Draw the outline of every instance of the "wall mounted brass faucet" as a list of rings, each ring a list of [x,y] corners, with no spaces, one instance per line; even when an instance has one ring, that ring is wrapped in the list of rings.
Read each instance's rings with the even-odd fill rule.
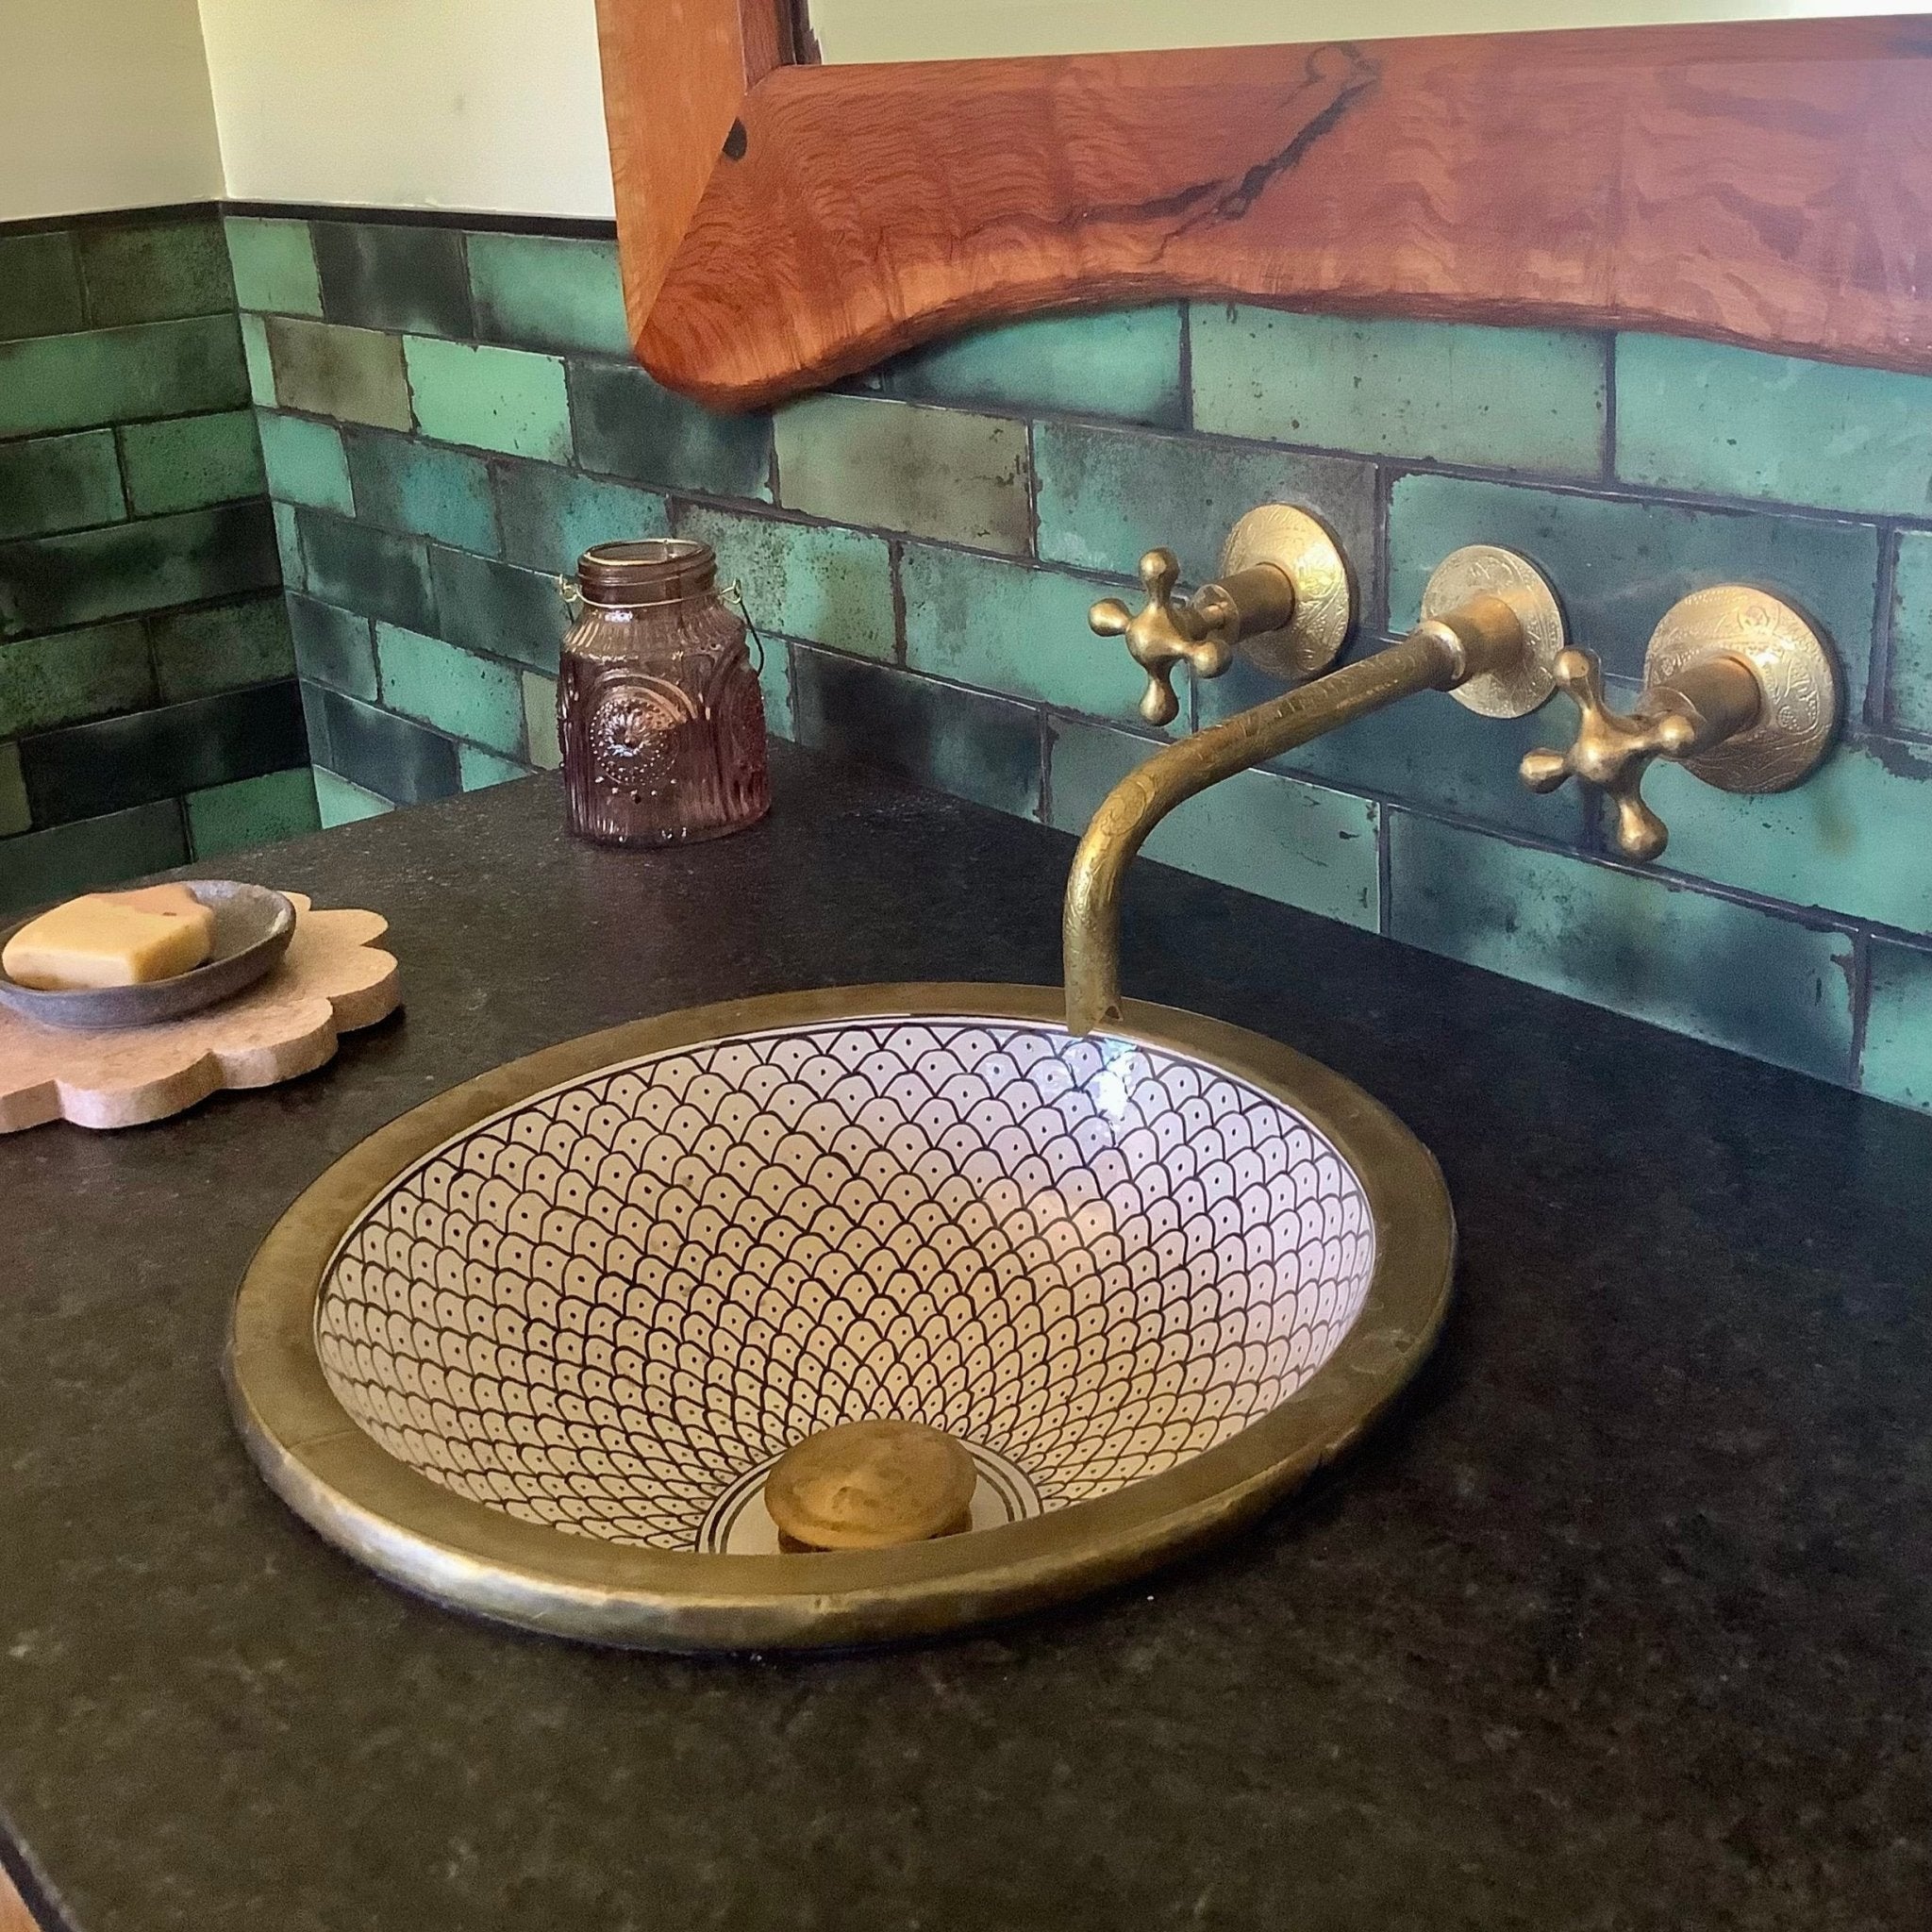
[[[1598,659],[1589,652],[1566,648],[1556,661],[1556,681],[1579,708],[1578,734],[1567,751],[1535,750],[1521,761],[1522,779],[1536,792],[1553,791],[1572,777],[1602,789],[1616,804],[1616,846],[1632,860],[1654,861],[1667,847],[1668,828],[1641,794],[1643,773],[1656,758],[1681,763],[1694,775],[1726,791],[1752,793],[1788,790],[1807,776],[1828,749],[1839,709],[1837,671],[1826,644],[1799,613],[1770,594],[1738,585],[1697,591],[1670,609],[1655,632],[1646,656],[1643,689],[1630,713],[1616,713],[1606,703]]]
[[[1311,515],[1290,506],[1268,505],[1251,511],[1236,525],[1223,550],[1219,576],[1178,606],[1174,601],[1181,568],[1172,550],[1158,547],[1141,557],[1139,574],[1148,600],[1138,615],[1118,599],[1103,599],[1091,608],[1090,625],[1100,635],[1124,637],[1134,658],[1150,675],[1139,710],[1149,724],[1165,726],[1179,713],[1172,675],[1183,663],[1201,677],[1217,677],[1230,668],[1236,649],[1257,668],[1285,679],[1301,679],[1325,669],[1341,651],[1354,626],[1354,592],[1345,559],[1333,535]]]
[[[1164,748],[1125,777],[1104,801],[1079,844],[1069,879],[1063,926],[1067,1024],[1077,1035],[1120,1020],[1119,904],[1125,872],[1148,835],[1174,807],[1217,782],[1418,691],[1447,689],[1469,708],[1498,718],[1524,716],[1547,699],[1565,638],[1561,611],[1548,584],[1526,559],[1491,546],[1471,546],[1446,558],[1425,589],[1421,624],[1403,641]],[[1153,723],[1173,718],[1172,692],[1160,667],[1186,660],[1202,675],[1216,675],[1229,661],[1219,648],[1199,656],[1161,641],[1174,584],[1165,568],[1146,573],[1163,553],[1152,553],[1142,565],[1150,608],[1132,619],[1115,599],[1095,605],[1089,621],[1101,635],[1123,635],[1167,699],[1151,687],[1141,710]],[[1282,506],[1244,517],[1224,554],[1223,582],[1197,593],[1192,606],[1214,605],[1214,592],[1252,600],[1241,571],[1226,567],[1257,518],[1280,516]]]

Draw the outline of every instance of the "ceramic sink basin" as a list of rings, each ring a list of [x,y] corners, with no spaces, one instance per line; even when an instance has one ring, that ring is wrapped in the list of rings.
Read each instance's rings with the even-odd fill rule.
[[[238,1297],[227,1369],[238,1420],[267,1479],[313,1526],[383,1574],[441,1602],[558,1635],[677,1650],[846,1644],[952,1628],[1128,1577],[1256,1514],[1357,1435],[1413,1372],[1441,1325],[1453,1264],[1453,1220],[1437,1167],[1407,1131],[1354,1087],[1276,1043],[1193,1015],[1134,1005],[1122,1033],[1074,1040],[1058,1021],[1058,991],[963,985],[846,989],[750,1001],[637,1023],[505,1066],[419,1108],[344,1156],[286,1215],[258,1252]],[[895,1548],[781,1553],[762,1485],[788,1447],[841,1424],[882,1418],[927,1423],[965,1447],[977,1474],[969,1530]]]

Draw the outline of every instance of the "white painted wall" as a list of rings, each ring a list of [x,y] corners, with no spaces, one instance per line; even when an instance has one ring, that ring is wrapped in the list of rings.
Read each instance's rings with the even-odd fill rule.
[[[0,73],[7,97],[0,116],[0,221],[215,198],[222,193],[221,161],[194,0],[0,0]]]
[[[827,62],[887,61],[1275,42],[1565,27],[1790,17],[1839,17],[1923,11],[1928,0],[809,0],[810,19]]]
[[[228,193],[231,199],[609,217],[614,205],[602,107],[593,0],[199,0]]]

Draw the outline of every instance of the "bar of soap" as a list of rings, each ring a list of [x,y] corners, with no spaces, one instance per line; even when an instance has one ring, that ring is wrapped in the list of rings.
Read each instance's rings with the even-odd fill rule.
[[[72,900],[31,921],[7,942],[0,964],[17,984],[38,990],[74,990],[142,984],[175,976],[206,961],[212,946],[213,916],[181,888],[163,887],[118,894],[92,894]],[[187,905],[156,896],[179,892]]]
[[[213,909],[197,899],[188,885],[174,883],[89,895],[108,903],[189,920],[204,930],[209,954],[215,942],[215,915]]]

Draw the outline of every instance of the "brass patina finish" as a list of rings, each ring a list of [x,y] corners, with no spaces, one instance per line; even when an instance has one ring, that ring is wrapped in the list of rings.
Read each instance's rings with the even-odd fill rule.
[[[781,1457],[765,1480],[762,1498],[786,1548],[800,1550],[880,1549],[913,1543],[967,1529],[978,1474],[969,1452],[945,1432],[910,1421],[881,1419],[844,1424],[805,1438]]]
[[[759,1556],[676,1552],[566,1534],[458,1495],[391,1456],[351,1419],[328,1383],[316,1347],[316,1304],[333,1255],[367,1208],[410,1164],[498,1111],[614,1063],[737,1035],[860,1016],[975,1015],[1051,1024],[1062,1009],[1060,989],[961,984],[845,987],[739,1001],[633,1023],[509,1063],[426,1102],[347,1152],[293,1204],[257,1251],[235,1302],[225,1370],[237,1424],[267,1481],[319,1532],[386,1577],[444,1604],[564,1637],[668,1650],[819,1648],[932,1634],[1058,1602],[1136,1575],[1249,1522],[1349,1445],[1392,1400],[1430,1349],[1447,1308],[1454,1257],[1454,1218],[1439,1169],[1415,1137],[1356,1086],[1281,1044],[1198,1015],[1132,1002],[1119,1034],[1199,1058],[1299,1111],[1335,1145],[1365,1191],[1375,1232],[1374,1270],[1360,1314],[1319,1370],[1258,1423],[1168,1471],[1037,1517],[891,1549]]]
[[[1563,634],[1554,600],[1527,563],[1510,557],[1522,582],[1480,589],[1453,608],[1442,609],[1441,585],[1467,582],[1472,561],[1457,552],[1438,572],[1423,608],[1432,613],[1401,642],[1160,750],[1121,781],[1097,810],[1075,854],[1065,899],[1063,942],[1067,1023],[1074,1034],[1115,1024],[1122,1012],[1119,960],[1120,901],[1125,873],[1151,831],[1176,806],[1218,782],[1419,691],[1454,691],[1481,678],[1492,715],[1516,715],[1501,709],[1515,691],[1524,712],[1541,701],[1529,665],[1560,648]],[[1509,556],[1480,545],[1480,558]],[[1525,588],[1533,579],[1540,602]]]
[[[1347,640],[1354,619],[1354,591],[1343,557],[1332,535],[1313,517],[1290,506],[1269,505],[1250,512],[1237,525],[1224,549],[1220,577],[1179,605],[1173,600],[1181,577],[1178,558],[1165,547],[1148,551],[1140,561],[1140,576],[1148,600],[1138,614],[1118,599],[1100,599],[1090,610],[1090,625],[1098,635],[1124,637],[1132,657],[1150,675],[1139,710],[1149,724],[1166,725],[1179,714],[1172,675],[1183,664],[1198,677],[1214,678],[1228,670],[1238,646],[1257,667],[1281,677],[1310,675],[1330,664]]]
[[[1579,709],[1577,736],[1566,751],[1534,750],[1521,761],[1522,780],[1538,793],[1553,791],[1573,777],[1602,790],[1615,806],[1617,848],[1634,861],[1653,861],[1666,850],[1669,829],[1641,795],[1642,774],[1657,758],[1681,763],[1696,776],[1725,791],[1752,793],[1788,790],[1807,776],[1829,748],[1840,704],[1835,663],[1824,641],[1797,611],[1767,593],[1740,586],[1722,586],[1685,598],[1661,620],[1647,651],[1644,687],[1630,713],[1616,712],[1607,704],[1598,659],[1587,651],[1566,649],[1557,660],[1557,681]]]

